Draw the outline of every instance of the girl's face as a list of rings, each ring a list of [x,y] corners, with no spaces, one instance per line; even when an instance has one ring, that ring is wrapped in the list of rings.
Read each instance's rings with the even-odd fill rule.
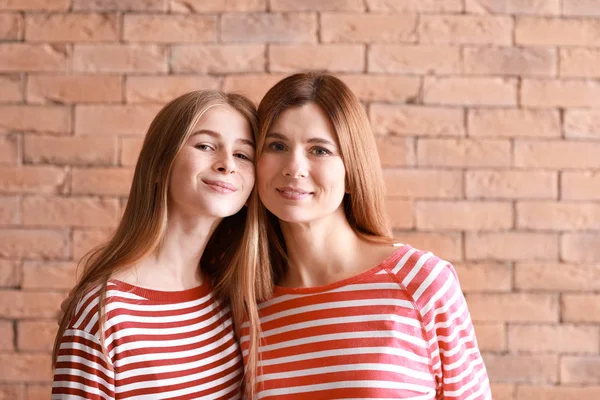
[[[244,116],[230,106],[221,105],[210,108],[196,124],[191,135],[176,157],[173,165],[169,187],[169,197],[170,211],[176,210],[184,214],[207,216],[221,218],[235,214],[244,206],[252,190],[255,181],[254,170],[254,141],[250,125]]]
[[[304,223],[316,221],[328,216],[341,209],[343,199],[345,192],[345,167],[341,157],[338,141],[333,127],[329,119],[319,106],[313,103],[309,103],[302,106],[291,108],[281,113],[273,123],[267,133],[261,156],[257,163],[257,186],[259,195],[266,208],[281,220],[293,223]]]

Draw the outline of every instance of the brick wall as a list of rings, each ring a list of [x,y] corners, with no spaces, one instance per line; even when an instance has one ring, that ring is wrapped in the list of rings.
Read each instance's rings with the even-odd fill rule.
[[[389,207],[399,239],[454,261],[460,274],[497,399],[518,400],[600,398],[600,0],[0,0],[0,399],[47,399],[51,377],[49,352],[56,326],[55,311],[73,281],[74,265],[84,252],[107,235],[119,219],[145,128],[163,103],[181,93],[196,88],[243,90],[258,101],[270,85],[293,71],[322,68],[340,75],[364,102],[378,138],[388,187]]]

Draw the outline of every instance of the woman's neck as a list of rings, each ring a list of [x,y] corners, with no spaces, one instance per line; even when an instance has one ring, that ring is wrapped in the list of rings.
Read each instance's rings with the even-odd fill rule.
[[[194,217],[173,213],[168,216],[168,223],[163,237],[156,250],[138,263],[134,267],[114,276],[115,279],[119,279],[131,284],[152,289],[169,291],[184,290],[199,286],[203,280],[200,268],[200,260],[210,237],[221,220],[216,218]]]

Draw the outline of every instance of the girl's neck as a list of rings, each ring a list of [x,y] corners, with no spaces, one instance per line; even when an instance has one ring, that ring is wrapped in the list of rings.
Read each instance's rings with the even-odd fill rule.
[[[182,215],[170,212],[168,219],[168,223],[163,237],[156,250],[132,267],[112,277],[137,286],[158,290],[172,291],[185,290],[202,285],[203,278],[200,268],[200,260],[210,237],[221,220],[214,218],[198,217],[192,218],[188,215]]]

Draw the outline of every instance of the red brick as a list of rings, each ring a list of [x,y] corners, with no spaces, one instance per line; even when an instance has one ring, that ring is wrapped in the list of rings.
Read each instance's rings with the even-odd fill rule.
[[[600,77],[600,67],[598,67],[598,63],[600,60],[600,49],[584,48],[564,48],[560,50],[560,76],[570,78],[596,78]]]
[[[521,103],[523,106],[560,108],[573,108],[600,107],[600,83],[593,81],[569,80],[545,80],[523,79],[521,89]]]
[[[389,170],[384,170],[384,177],[387,189],[387,195],[391,197],[412,198],[436,198],[455,199],[461,197],[463,192],[462,173],[457,171],[433,170],[401,169],[391,169]]]
[[[413,202],[408,200],[388,199],[386,202],[387,213],[390,219],[393,228],[398,229],[409,229],[414,227],[413,210]]]
[[[23,101],[23,79],[21,75],[16,75],[0,75],[0,103],[15,103]]]
[[[197,72],[204,73],[226,73],[257,72],[264,71],[265,65],[265,45],[218,45],[213,46],[191,45],[178,45],[173,47],[172,52],[172,68],[174,72],[181,73]]]
[[[492,233],[468,234],[466,238],[466,258],[470,260],[481,260],[483,259],[492,260],[520,261],[539,260],[558,261],[558,254],[559,246],[557,234],[550,234],[523,232],[506,232],[504,233]]]
[[[15,344],[14,331],[14,327],[12,321],[0,321],[0,351],[14,351],[15,349],[14,342]],[[2,399],[1,395],[0,399]]]
[[[540,325],[538,324],[532,325],[510,324],[508,331],[508,342],[511,352],[540,353],[598,353],[600,341],[600,331],[598,327],[569,325]]]
[[[132,42],[175,43],[186,43],[215,42],[217,38],[217,17],[208,15],[149,14],[125,14],[123,22],[123,37],[125,41]]]
[[[512,204],[505,202],[470,202],[448,201],[443,202],[439,201],[418,201],[415,208],[416,214],[416,226],[418,230],[425,231],[484,231],[509,229],[513,227],[513,209]]]
[[[23,271],[22,288],[27,289],[55,289],[70,290],[76,283],[76,274],[77,263],[71,261],[67,262],[29,261],[25,261],[23,265]]]
[[[589,17],[600,16],[600,0],[562,0],[562,15],[574,16]],[[595,396],[590,397],[585,398],[591,398]]]
[[[417,77],[386,75],[370,75],[346,74],[337,76],[346,83],[352,91],[360,100],[365,102],[382,101],[405,102],[412,101],[418,97],[421,87],[421,79]]]
[[[366,0],[367,6],[369,11],[382,11],[386,12],[395,11],[407,11],[430,12],[463,12],[463,6],[461,0],[392,0]]]
[[[7,226],[16,225],[20,224],[21,219],[20,206],[20,199],[17,197],[10,197],[0,196],[0,226]]]
[[[45,163],[79,165],[114,165],[117,161],[117,138],[88,137],[57,137],[34,135],[26,135],[24,142],[24,158],[26,162],[33,163]]]
[[[504,355],[490,354],[484,354],[484,361],[489,375],[496,382],[525,383],[529,384],[534,383],[554,383],[558,382],[558,369],[559,361],[557,355],[526,355],[508,354]]]
[[[16,10],[33,11],[67,11],[70,6],[71,0],[0,0],[0,9]]]
[[[437,77],[433,78],[425,78],[423,93],[423,101],[427,104],[460,105],[484,105],[515,106],[517,103],[517,82],[515,79],[501,78],[487,78],[445,77]]]
[[[499,14],[552,15],[556,15],[560,14],[561,5],[559,0],[505,0],[501,1],[493,0],[466,0],[465,5],[466,11],[469,13],[488,14],[486,13]]]
[[[535,263],[520,263],[515,266],[515,287],[518,289],[527,290],[568,291],[587,291],[600,290],[600,265],[596,264],[583,263],[579,264]]]
[[[600,229],[600,204],[575,202],[567,202],[530,201],[517,203],[517,227],[528,230],[549,230],[553,231],[594,230]]]
[[[262,11],[266,11],[267,5],[267,0],[245,0],[241,1],[237,0],[170,0],[170,10],[176,12],[187,12],[191,13],[198,12],[198,13],[205,12],[241,12]],[[272,2],[271,3],[271,9],[274,10]]]
[[[419,39],[421,43],[449,43],[472,44],[483,44],[508,45],[512,44],[512,38],[513,22],[510,17],[502,16],[455,15],[421,15],[419,22]]]
[[[305,0],[301,2],[294,0],[270,0],[270,9],[273,11],[345,11],[343,12],[352,11],[364,11],[365,7],[362,0]]]
[[[532,47],[468,47],[463,49],[463,70],[464,74],[486,75],[521,76],[556,76],[557,54],[557,50],[552,48]]]
[[[27,99],[29,103],[95,103],[118,102],[122,101],[122,78],[118,76],[102,75],[29,75],[27,83]]]
[[[82,44],[74,46],[73,57],[73,70],[78,72],[135,73],[166,73],[168,70],[168,64],[167,59],[168,53],[166,48],[154,45],[124,44],[104,44],[100,45]]]
[[[571,141],[564,140],[550,141],[535,141],[515,140],[514,157],[514,165],[518,167],[529,167],[559,169],[577,169],[600,168],[600,159],[598,156],[600,149],[600,144],[595,142]]]
[[[35,197],[26,197],[23,201],[22,205],[23,209],[23,224],[26,226],[34,226],[38,227],[42,226],[55,227],[69,226],[82,227],[112,227],[117,224],[120,212],[117,199],[98,199],[82,197],[73,198],[55,197]]]
[[[356,43],[369,43],[388,42],[392,43],[407,42],[414,43],[417,39],[417,22],[418,18],[417,14],[383,14],[337,13],[323,13],[320,20],[321,24],[320,36],[322,42],[327,43],[351,42]]]
[[[511,162],[511,144],[509,140],[438,139],[420,138],[417,142],[417,157],[419,166],[471,167],[495,167],[510,166]]]
[[[600,112],[588,110],[566,110],[564,116],[564,132],[566,137],[593,139],[600,139],[600,134],[597,128],[600,121]]]
[[[493,395],[493,400],[515,400],[516,385],[512,384],[501,383],[497,383],[493,382],[491,385],[491,391]]]
[[[572,384],[600,384],[600,356],[565,356],[561,357],[560,369],[561,379],[561,383]]]
[[[508,263],[462,263],[454,265],[459,277],[461,287],[464,292],[507,292],[511,290],[513,277],[512,268]]]
[[[75,133],[79,135],[105,135],[112,136],[121,134],[132,135],[145,135],[151,122],[162,107],[159,105],[78,105],[75,109]]]
[[[462,236],[458,233],[434,233],[426,232],[404,231],[398,231],[395,236],[398,240],[400,242],[411,245],[416,248],[432,252],[443,259],[450,261],[457,261],[463,259],[462,245],[463,247]]]
[[[21,285],[21,262],[14,260],[4,260],[0,259],[0,287],[4,288],[9,287],[16,287]]]
[[[25,39],[30,42],[102,42],[118,40],[118,18],[116,14],[81,13],[66,14],[62,13],[50,14],[41,13],[39,14],[27,14],[25,22],[26,27],[25,34]]]
[[[0,132],[13,131],[24,131],[63,132],[70,132],[70,127],[71,111],[68,107],[60,106],[40,106],[18,105],[5,105],[0,107],[0,120],[2,123],[0,126]]]
[[[420,74],[452,74],[460,72],[460,47],[424,45],[396,45],[388,44],[378,45],[377,44],[370,46],[368,53],[368,72],[385,73]]]
[[[220,38],[222,42],[316,42],[317,36],[317,19],[314,13],[234,13],[230,14],[224,14],[221,18],[221,34]]]
[[[577,387],[555,386],[526,386],[518,386],[516,400],[554,400],[577,399],[591,399],[600,398],[600,386]]]
[[[36,385],[28,384],[26,388],[26,399],[46,399],[51,397],[52,388],[52,384],[44,384],[46,385],[40,384]]]
[[[557,173],[553,172],[509,170],[469,170],[465,174],[466,194],[467,198],[528,199],[557,199],[558,185]]]
[[[506,324],[502,323],[483,323],[479,322],[474,324],[474,327],[476,334],[479,350],[484,352],[487,351],[502,352],[506,350]]]
[[[135,166],[138,157],[143,143],[143,138],[120,138],[120,145],[121,151],[120,155],[119,164],[123,166]]]
[[[27,292],[10,290],[8,291],[0,291],[0,315],[2,318],[19,319],[44,318],[55,318],[59,309],[60,304],[64,298],[64,293],[56,292]]]
[[[24,257],[30,259],[54,259],[66,257],[69,247],[69,240],[67,232],[58,230],[26,229],[0,229],[0,257],[11,258],[19,258]]]
[[[0,353],[0,364],[4,366],[0,371],[0,380],[7,382],[46,382],[52,379],[51,363],[51,356],[47,354],[5,353]]]
[[[73,259],[78,261],[85,255],[93,249],[102,244],[106,243],[110,238],[113,232],[113,229],[73,229],[73,234],[72,257]]]
[[[593,171],[585,171],[581,172],[575,171],[563,171],[561,174],[561,199],[568,200],[600,200],[600,173]]]
[[[30,193],[48,193],[46,194],[63,193],[66,182],[66,171],[62,168],[51,166],[23,166],[21,167],[0,167],[0,193],[7,193],[19,194]]]
[[[360,72],[364,70],[365,58],[365,49],[362,45],[350,44],[301,45],[279,45],[275,44],[269,46],[268,53],[270,70],[276,72],[294,72],[298,70],[321,70],[345,72]]]
[[[17,346],[19,351],[32,352],[40,351],[49,352],[53,349],[54,341],[57,332],[58,326],[55,321],[38,321],[19,321],[17,325]]]
[[[236,75],[233,74],[225,76],[223,84],[223,90],[229,92],[234,91],[245,95],[257,104],[258,104],[266,92],[273,86],[282,79],[288,75],[286,74],[244,74]]]
[[[116,11],[167,11],[167,2],[164,0],[73,0],[73,10]]]
[[[128,196],[133,176],[133,169],[117,168],[75,168],[72,172],[72,193],[77,194],[119,196]]]
[[[382,166],[387,167],[411,166],[415,165],[416,157],[414,140],[410,138],[393,136],[381,136],[376,138],[379,155]]]
[[[511,293],[468,293],[467,300],[473,321],[496,322],[504,321],[508,322],[558,322],[559,314],[559,307],[558,296],[553,294]]]
[[[600,261],[600,236],[596,233],[565,233],[561,239],[561,251],[562,259],[567,262],[586,263],[591,262],[595,263]]]
[[[9,134],[5,135],[0,135],[0,164],[14,165],[20,162],[22,158],[21,156],[22,142],[21,135],[17,134]]]
[[[561,122],[559,112],[555,110],[513,109],[509,108],[491,109],[478,108],[468,110],[468,132],[469,136],[483,137],[543,137],[561,137]]]
[[[369,115],[374,132],[378,134],[396,134],[408,136],[465,136],[464,117],[464,113],[462,109],[457,109],[430,107],[407,106],[387,104],[372,104],[369,108]]]
[[[127,76],[125,88],[126,86],[125,96],[128,103],[158,103],[165,104],[178,96],[196,89],[219,89],[220,85],[220,79],[212,76],[204,76],[190,75],[188,76]]]
[[[14,400],[37,399],[37,397],[25,397],[25,387],[22,383],[16,384],[12,384],[0,383],[0,400]],[[43,398],[49,398],[47,396]]]
[[[17,13],[0,13],[0,40],[21,40],[23,36],[24,24],[22,15]]]
[[[563,321],[583,323],[600,323],[600,294],[562,294],[562,319]]]
[[[592,19],[579,19],[528,17],[517,17],[515,31],[515,40],[517,45],[538,45],[561,46],[596,46],[600,45],[600,21]]]
[[[0,71],[17,72],[33,72],[40,71],[49,72],[66,71],[68,68],[68,62],[71,51],[69,46],[61,45],[39,44],[19,43],[0,43],[0,59],[2,59],[2,63],[0,63]]]

